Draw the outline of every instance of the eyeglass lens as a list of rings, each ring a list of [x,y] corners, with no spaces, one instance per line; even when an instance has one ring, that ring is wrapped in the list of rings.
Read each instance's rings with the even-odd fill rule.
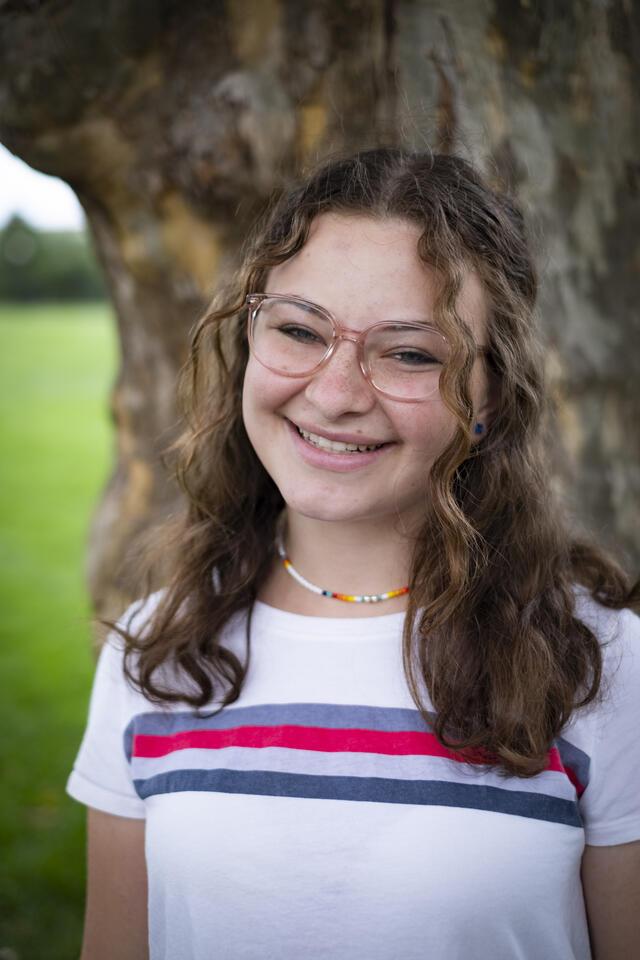
[[[448,343],[440,333],[427,327],[388,323],[374,328],[367,333],[364,343],[365,365],[374,384],[383,392],[401,399],[424,399],[438,392],[440,372],[449,355]],[[273,298],[263,301],[254,314],[252,330],[253,348],[257,358],[270,369],[288,375],[309,375],[323,360],[332,342],[333,328],[329,319],[312,308],[293,301]]]

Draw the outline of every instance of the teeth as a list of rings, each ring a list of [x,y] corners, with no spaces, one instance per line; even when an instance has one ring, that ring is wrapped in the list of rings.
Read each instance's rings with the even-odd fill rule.
[[[378,449],[384,444],[367,446],[348,443],[335,442],[314,434],[305,431],[298,427],[298,432],[309,442],[318,447],[336,452],[366,452]]]

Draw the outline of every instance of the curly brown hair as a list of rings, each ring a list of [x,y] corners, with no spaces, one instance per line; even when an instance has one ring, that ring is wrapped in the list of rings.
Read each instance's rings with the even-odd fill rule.
[[[507,775],[530,777],[546,768],[548,749],[574,710],[600,698],[603,690],[602,642],[576,614],[577,584],[605,607],[618,609],[640,605],[640,580],[633,584],[619,564],[586,536],[575,537],[551,487],[544,451],[544,426],[548,400],[544,384],[543,351],[534,317],[537,279],[521,213],[509,196],[492,189],[469,163],[457,156],[381,148],[326,161],[271,206],[244,247],[241,267],[196,326],[180,386],[185,429],[173,449],[176,476],[186,496],[186,509],[161,529],[161,550],[172,559],[166,584],[145,629],[131,633],[126,624],[111,624],[125,640],[125,676],[154,703],[181,701],[201,709],[220,693],[223,707],[238,699],[249,666],[252,605],[273,561],[276,522],[285,502],[248,441],[242,418],[242,384],[248,356],[246,294],[263,291],[269,269],[294,255],[304,245],[313,219],[325,212],[399,218],[419,227],[418,253],[442,280],[434,317],[453,347],[441,378],[441,398],[457,420],[456,434],[425,476],[426,494],[422,527],[412,546],[409,600],[403,634],[403,665],[409,689],[418,709],[429,719],[419,688],[426,686],[435,711],[434,732],[441,743],[469,759],[480,756]],[[497,407],[489,434],[473,444],[469,381],[473,358],[473,337],[455,309],[462,281],[469,267],[477,271],[489,300],[487,369],[497,384]],[[219,642],[223,626],[239,611],[247,611],[247,654],[243,663]],[[157,669],[169,662],[183,671],[185,689],[158,685]]]

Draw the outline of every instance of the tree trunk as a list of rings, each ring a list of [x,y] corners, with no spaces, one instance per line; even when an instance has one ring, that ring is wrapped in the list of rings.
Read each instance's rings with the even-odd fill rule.
[[[549,341],[548,374],[557,405],[559,437],[552,445],[555,481],[578,526],[590,528],[630,566],[640,559],[638,384],[640,351],[629,348],[637,329],[638,229],[640,8],[622,0],[587,0],[559,5],[493,0],[347,0],[189,0],[139,4],[131,0],[46,0],[38,4],[6,0],[0,7],[0,140],[35,168],[61,177],[73,187],[84,207],[117,314],[123,359],[111,399],[117,438],[117,461],[93,524],[89,554],[89,584],[98,615],[113,616],[132,598],[129,567],[122,565],[143,532],[177,506],[177,495],[162,467],[159,455],[176,431],[175,379],[187,351],[189,331],[219,280],[232,270],[243,235],[267,199],[305,165],[334,150],[393,143],[469,154],[494,180],[512,185],[526,208],[540,249],[542,282],[541,321]]]

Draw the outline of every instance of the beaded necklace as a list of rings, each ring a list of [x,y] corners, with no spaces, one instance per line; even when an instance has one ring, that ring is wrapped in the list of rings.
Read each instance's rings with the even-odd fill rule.
[[[276,538],[276,548],[286,570],[299,584],[319,595],[348,602],[361,603],[375,603],[394,598],[409,593],[409,586],[407,586],[376,595],[349,595],[327,590],[313,584],[304,578],[293,566],[286,553],[280,532]]]

